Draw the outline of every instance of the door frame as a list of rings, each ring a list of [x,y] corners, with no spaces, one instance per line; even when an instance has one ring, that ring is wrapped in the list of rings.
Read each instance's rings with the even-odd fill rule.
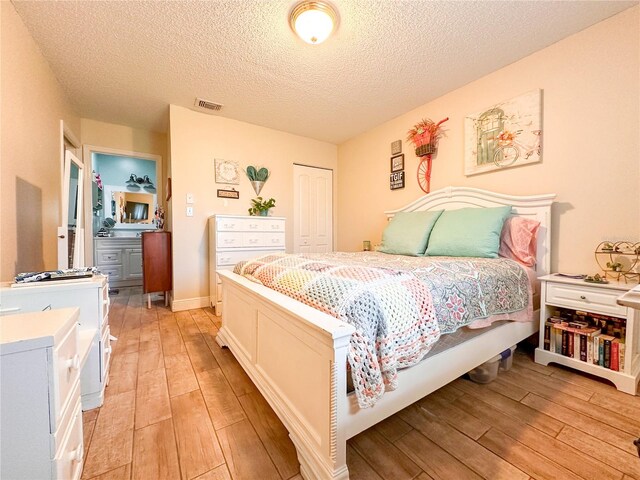
[[[84,144],[82,150],[82,156],[86,170],[92,175],[87,174],[84,180],[86,192],[92,192],[93,172],[92,158],[94,153],[116,156],[129,157],[155,161],[156,165],[156,193],[157,203],[164,206],[164,198],[163,194],[164,182],[162,175],[163,169],[163,157],[160,155],[98,146]],[[84,252],[86,265],[94,265],[93,218],[92,199],[84,204],[85,218],[91,219],[90,228],[85,228],[84,235]]]

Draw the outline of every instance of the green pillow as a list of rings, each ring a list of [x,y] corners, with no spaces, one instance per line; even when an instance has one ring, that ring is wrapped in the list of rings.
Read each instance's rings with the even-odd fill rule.
[[[391,254],[418,256],[424,255],[431,231],[442,212],[442,209],[437,211],[401,212],[394,215],[385,229],[382,236],[382,243],[378,251]]]
[[[446,211],[440,216],[434,227],[430,237],[426,255],[433,256],[478,257],[497,258],[503,224],[513,210],[511,206],[490,208],[468,208]]]

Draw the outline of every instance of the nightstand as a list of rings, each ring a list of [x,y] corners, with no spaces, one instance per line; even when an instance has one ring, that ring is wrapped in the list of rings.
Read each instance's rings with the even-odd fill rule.
[[[557,363],[607,379],[613,383],[619,391],[635,395],[640,375],[640,311],[617,303],[617,298],[638,285],[634,283],[612,282],[606,284],[596,284],[551,274],[541,278],[540,333],[540,345],[535,352],[535,362],[541,364]],[[624,360],[618,371],[545,349],[545,326],[547,319],[559,308],[613,317],[626,321],[625,348]]]

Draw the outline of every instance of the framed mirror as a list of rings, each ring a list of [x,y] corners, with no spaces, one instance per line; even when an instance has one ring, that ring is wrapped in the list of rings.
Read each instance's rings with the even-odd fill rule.
[[[58,231],[58,269],[79,268],[84,266],[84,244],[83,239],[84,235],[83,212],[83,176],[84,170],[82,162],[74,155],[70,151],[66,151],[64,160],[62,198],[61,221]]]
[[[134,225],[140,228],[155,228],[154,221],[154,216],[157,199],[157,194],[146,193],[137,191],[134,192],[120,186],[115,186],[105,185],[103,205],[104,218],[112,218],[116,224],[114,228],[120,228],[126,225]]]

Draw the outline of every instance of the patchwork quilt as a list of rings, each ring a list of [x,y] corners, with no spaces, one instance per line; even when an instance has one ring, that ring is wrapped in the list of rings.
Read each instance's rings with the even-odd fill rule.
[[[271,254],[238,264],[233,271],[353,325],[356,330],[352,337],[348,358],[357,399],[361,408],[373,406],[385,391],[397,388],[397,369],[414,365],[419,362],[443,333],[450,333],[481,318],[525,309],[529,304],[530,287],[526,272],[516,262],[506,259],[454,258],[444,257],[410,257],[371,252],[346,253],[335,252],[323,254]]]

